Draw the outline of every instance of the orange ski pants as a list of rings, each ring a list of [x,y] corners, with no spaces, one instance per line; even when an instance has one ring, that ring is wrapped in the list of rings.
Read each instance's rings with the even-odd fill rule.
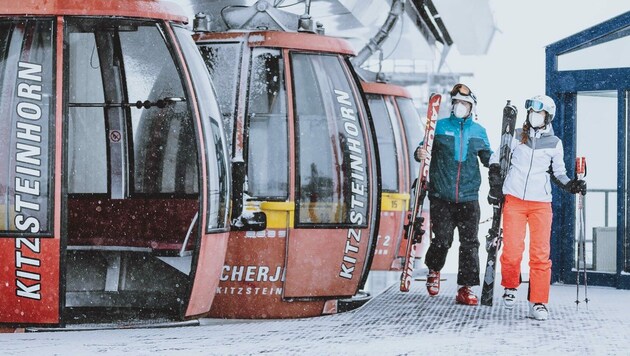
[[[506,288],[517,288],[520,283],[520,267],[525,246],[526,225],[529,225],[530,234],[529,257],[530,255],[529,265],[530,271],[528,300],[533,303],[548,303],[551,275],[550,242],[552,219],[552,213],[551,202],[526,201],[506,194],[503,209],[503,244],[502,253],[500,258],[502,278],[501,285]]]

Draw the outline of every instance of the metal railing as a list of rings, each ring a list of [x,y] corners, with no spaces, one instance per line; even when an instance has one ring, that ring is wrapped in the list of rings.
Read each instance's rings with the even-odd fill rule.
[[[592,232],[588,231],[587,233],[590,237],[585,241],[588,247],[590,244],[590,257],[587,253],[586,270],[595,270],[600,269],[606,265],[611,251],[597,251],[601,249],[607,250],[611,247],[602,247],[606,245],[598,244],[597,241],[605,236],[599,236],[595,230],[597,230],[606,236],[606,231],[610,226],[610,207],[611,201],[610,194],[617,194],[617,189],[588,189],[587,192],[592,198],[592,194],[604,194],[604,227],[593,227]],[[585,210],[588,203],[589,199],[585,199],[584,203],[585,205]],[[597,209],[601,209],[599,203]],[[616,211],[616,207],[613,207],[613,211]],[[607,267],[605,271],[609,271]]]
[[[609,227],[609,195],[612,193],[617,193],[617,189],[589,189],[588,188],[587,193],[603,193],[604,195],[604,219],[605,227]],[[586,202],[585,200],[585,204],[586,206]]]

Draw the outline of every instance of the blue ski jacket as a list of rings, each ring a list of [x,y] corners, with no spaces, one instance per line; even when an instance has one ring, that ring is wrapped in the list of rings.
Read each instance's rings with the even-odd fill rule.
[[[479,161],[487,168],[492,152],[485,128],[473,121],[472,115],[464,119],[457,118],[452,113],[451,116],[437,121],[434,140],[431,155],[431,160],[429,173],[428,192],[429,196],[448,201],[458,203],[478,200],[478,195],[481,179]]]

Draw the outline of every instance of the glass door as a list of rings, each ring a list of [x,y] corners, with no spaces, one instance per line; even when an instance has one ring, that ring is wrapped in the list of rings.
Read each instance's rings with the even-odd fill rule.
[[[582,156],[586,157],[587,168],[586,179],[588,186],[584,207],[586,212],[585,227],[585,254],[586,270],[591,271],[615,274],[617,270],[617,197],[618,175],[617,158],[619,157],[617,136],[619,131],[618,124],[618,96],[617,91],[577,92],[576,133],[576,156]],[[578,240],[580,226],[579,222],[579,211],[576,207],[576,216],[574,248],[574,270],[578,265],[578,253],[579,249]],[[579,271],[583,268],[582,262],[579,262]],[[567,164],[576,164],[569,160],[565,160]],[[566,168],[569,172],[573,171],[570,166]]]
[[[295,102],[296,142],[296,199],[295,226],[288,239],[284,298],[293,298],[332,296],[353,296],[357,291],[370,254],[372,244],[373,220],[376,187],[373,183],[375,169],[364,108],[341,57],[336,55],[293,52],[291,56]]]

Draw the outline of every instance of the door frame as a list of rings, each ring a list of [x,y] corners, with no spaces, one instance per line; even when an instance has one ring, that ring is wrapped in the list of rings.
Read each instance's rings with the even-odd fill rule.
[[[587,272],[588,284],[615,287],[621,289],[630,289],[630,275],[622,273],[624,266],[624,239],[626,235],[626,225],[630,219],[626,207],[630,202],[630,183],[626,183],[630,161],[630,152],[626,145],[628,138],[627,133],[630,128],[630,109],[629,105],[630,77],[630,68],[585,69],[581,70],[558,70],[558,56],[597,43],[601,43],[603,38],[625,28],[630,21],[630,11],[621,15],[561,40],[546,47],[546,94],[552,97],[557,105],[557,113],[553,125],[557,136],[563,141],[565,161],[567,165],[567,175],[572,178],[575,174],[575,168],[572,163],[576,153],[577,93],[585,91],[616,91],[618,115],[617,120],[618,133],[617,138],[618,156],[617,181],[617,266],[616,273]],[[574,254],[575,208],[566,209],[567,206],[575,206],[575,196],[555,188],[553,195],[553,219],[551,256],[554,266],[552,273],[552,282],[576,283],[576,272],[573,268]],[[609,40],[619,38],[610,35]]]

